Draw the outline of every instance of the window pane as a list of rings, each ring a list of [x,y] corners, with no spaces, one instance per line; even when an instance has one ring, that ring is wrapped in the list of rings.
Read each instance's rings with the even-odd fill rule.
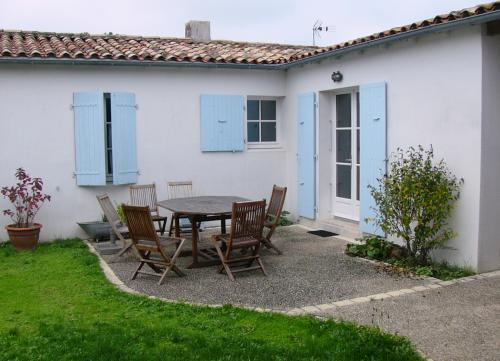
[[[360,127],[360,109],[359,96],[359,92],[356,92],[356,106],[357,112],[356,110],[357,116],[357,127]]]
[[[261,125],[261,141],[265,141],[274,142],[276,141],[276,122],[262,122]]]
[[[360,168],[358,165],[356,168],[357,172],[357,176],[356,187],[357,185],[356,194],[356,198],[359,202],[360,198]]]
[[[247,103],[247,119],[250,120],[259,120],[260,111],[259,108],[259,103],[261,103],[257,100],[248,100]]]
[[[351,199],[351,165],[336,165],[336,196],[339,197]]]
[[[248,142],[259,142],[259,122],[248,122],[247,125],[247,132]]]
[[[349,94],[336,95],[336,109],[337,127],[351,127],[351,95]]]
[[[107,150],[106,154],[107,156],[107,160],[106,158],[107,164],[107,174],[113,174],[113,169],[112,156],[112,152],[111,150]]]
[[[357,163],[359,166],[360,162],[360,131],[359,129],[355,132],[357,132]]]
[[[351,163],[352,159],[351,154],[351,130],[336,130],[336,135],[337,162],[346,163]]]
[[[262,112],[261,116],[262,116],[261,120],[276,120],[276,101],[272,100],[273,101],[263,100],[261,102]]]
[[[106,117],[105,121],[107,122],[111,122],[111,100],[109,94],[105,94],[105,103]]]
[[[112,134],[111,123],[107,123],[106,126],[106,148],[111,148],[112,146]]]

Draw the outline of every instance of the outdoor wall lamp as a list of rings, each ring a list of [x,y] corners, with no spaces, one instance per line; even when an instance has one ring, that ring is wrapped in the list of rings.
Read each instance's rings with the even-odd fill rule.
[[[343,74],[339,71],[334,71],[331,76],[331,78],[333,81],[334,82],[338,82],[342,81],[343,77]]]

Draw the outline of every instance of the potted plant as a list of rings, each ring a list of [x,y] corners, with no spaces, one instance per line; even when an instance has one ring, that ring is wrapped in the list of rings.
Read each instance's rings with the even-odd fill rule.
[[[8,199],[13,205],[12,209],[3,210],[3,214],[11,217],[13,223],[5,227],[8,233],[11,242],[15,249],[20,250],[31,250],[35,248],[38,242],[40,230],[43,225],[33,222],[34,219],[42,205],[45,201],[50,201],[51,197],[42,192],[43,182],[41,178],[33,178],[29,176],[23,168],[18,168],[15,173],[17,181],[16,185],[8,187],[2,187],[0,191],[4,198]]]

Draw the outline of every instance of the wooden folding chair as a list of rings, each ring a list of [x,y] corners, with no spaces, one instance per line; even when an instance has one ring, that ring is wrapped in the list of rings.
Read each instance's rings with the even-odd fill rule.
[[[259,269],[267,276],[266,272],[259,255],[265,216],[266,200],[258,201],[239,202],[233,203],[231,223],[231,230],[229,234],[212,235],[212,240],[222,264],[218,272],[222,273],[225,270],[230,280],[234,281],[234,273]],[[246,253],[236,252],[234,251],[240,249],[245,249]],[[256,261],[257,265],[251,266]]]
[[[132,241],[125,238],[124,235],[130,233],[126,225],[124,225],[117,212],[116,208],[108,194],[104,194],[102,195],[98,195],[97,199],[108,222],[111,226],[114,233],[118,239],[122,241],[123,246],[119,253],[115,257],[119,257],[129,250],[132,245]]]
[[[123,207],[132,241],[135,249],[139,255],[140,263],[133,275],[131,279],[134,280],[139,273],[161,277],[158,283],[160,286],[167,274],[171,270],[175,272],[178,276],[182,276],[186,275],[175,265],[176,260],[180,253],[186,239],[160,236],[156,232],[149,207],[134,206],[124,205]],[[176,248],[172,255],[169,255],[167,247],[174,244]],[[147,265],[155,272],[153,273],[141,270],[145,264]]]
[[[167,181],[168,199],[179,198],[185,198],[193,196],[193,185],[192,181]],[[179,234],[187,233],[191,233],[191,225],[189,219],[185,216],[180,216],[174,213],[171,217],[169,232],[169,236],[175,233],[175,219],[178,218],[179,220]]]
[[[129,187],[130,193],[131,204],[135,206],[148,206],[150,209],[153,221],[158,223],[159,231],[162,236],[165,231],[168,217],[159,215],[159,209],[157,205],[157,196],[155,183],[152,184],[138,185],[133,185]]]
[[[267,211],[264,226],[267,230],[267,234],[262,238],[262,243],[269,249],[273,249],[280,255],[282,254],[281,250],[277,247],[271,241],[271,237],[278,226],[284,203],[286,195],[287,189],[286,187],[279,187],[274,185],[271,197]]]

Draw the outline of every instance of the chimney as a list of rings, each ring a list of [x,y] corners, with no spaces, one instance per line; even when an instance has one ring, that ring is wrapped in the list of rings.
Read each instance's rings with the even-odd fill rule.
[[[206,42],[211,40],[210,33],[210,21],[189,21],[185,26],[185,37],[190,38],[194,41],[201,42]]]

